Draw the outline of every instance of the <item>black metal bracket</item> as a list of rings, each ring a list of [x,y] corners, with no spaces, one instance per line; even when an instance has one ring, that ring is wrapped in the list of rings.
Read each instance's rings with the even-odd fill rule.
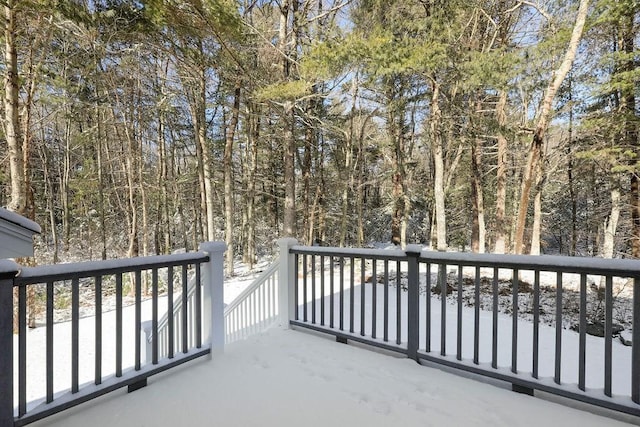
[[[534,389],[532,388],[512,383],[512,391],[519,393],[524,394],[531,396],[534,396]]]
[[[140,389],[147,386],[147,378],[145,378],[141,380],[132,384],[128,385],[127,389],[128,393],[130,393]]]

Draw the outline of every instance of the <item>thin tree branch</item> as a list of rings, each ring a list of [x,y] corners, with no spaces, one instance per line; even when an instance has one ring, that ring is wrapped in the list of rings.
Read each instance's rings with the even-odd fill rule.
[[[539,4],[529,1],[525,0],[521,0],[520,3],[526,5],[527,5],[535,9],[550,23],[552,22],[552,16],[542,8]]]
[[[353,0],[346,0],[341,3],[316,16],[307,20],[308,23],[310,23],[323,18],[328,15],[336,11],[349,4]]]

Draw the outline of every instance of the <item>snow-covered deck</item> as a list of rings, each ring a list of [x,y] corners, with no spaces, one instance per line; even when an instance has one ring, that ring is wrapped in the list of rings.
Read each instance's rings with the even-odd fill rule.
[[[515,393],[509,390],[420,365],[411,360],[378,353],[352,345],[339,344],[328,338],[294,330],[271,329],[267,332],[227,346],[224,353],[209,360],[200,360],[150,379],[147,387],[127,395],[123,389],[32,425],[37,426],[93,427],[110,426],[364,426],[541,426],[547,425],[578,426],[621,426],[630,424],[541,399]],[[638,418],[628,417],[619,419],[638,423]]]

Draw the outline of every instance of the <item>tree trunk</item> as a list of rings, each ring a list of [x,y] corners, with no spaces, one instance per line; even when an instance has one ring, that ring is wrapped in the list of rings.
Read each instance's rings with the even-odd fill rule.
[[[573,172],[574,163],[572,154],[568,153],[569,158],[567,168],[567,175],[569,190],[569,194],[571,201],[571,236],[569,252],[569,256],[575,256],[577,248],[577,204]]]
[[[138,256],[139,252],[138,227],[138,207],[136,189],[136,167],[135,162],[137,158],[135,150],[134,142],[129,138],[127,142],[129,147],[127,156],[125,162],[125,168],[127,177],[129,220],[129,243],[127,255],[129,258]]]
[[[143,167],[144,163],[143,157],[144,149],[137,141],[140,159],[138,165],[138,179],[140,191],[140,199],[142,222],[141,234],[142,246],[142,256],[149,256],[149,238],[150,234],[149,227],[149,213],[147,187],[144,181]],[[143,276],[142,288],[143,295],[149,295],[149,290],[148,271],[144,271]]]
[[[224,165],[224,178],[225,192],[224,196],[225,204],[225,241],[227,246],[226,255],[226,273],[231,277],[234,273],[234,243],[233,239],[234,211],[234,200],[233,169],[232,156],[233,158],[233,146],[239,115],[241,86],[238,82],[234,90],[234,100],[230,122],[227,128],[225,139],[225,146],[223,163]]]
[[[259,111],[255,111],[258,107],[254,106],[254,108],[247,108],[248,136],[247,153],[248,161],[246,177],[247,187],[247,194],[245,200],[246,222],[246,229],[244,238],[245,248],[243,252],[243,259],[251,268],[256,260],[255,225],[255,205],[256,187],[255,183],[257,172],[258,150],[258,143],[260,135],[260,122]]]
[[[7,0],[4,7],[5,11],[5,26],[4,30],[5,42],[5,97],[4,101],[5,115],[5,136],[9,150],[10,176],[11,186],[10,201],[6,208],[21,215],[33,217],[34,212],[29,207],[29,196],[30,188],[27,180],[29,172],[27,162],[29,153],[24,149],[28,142],[28,135],[25,135],[26,141],[22,140],[19,111],[19,99],[20,85],[18,73],[18,61],[16,37],[16,2],[12,0]],[[28,319],[30,328],[34,326],[35,303],[35,287],[29,286],[27,293]],[[33,259],[18,259],[17,263],[27,266],[33,265]],[[14,332],[18,327],[17,304],[14,303]],[[16,286],[12,295],[17,302],[17,288]]]
[[[506,124],[506,117],[505,108],[507,100],[506,91],[500,91],[499,99],[496,110],[497,121],[500,128],[497,138],[497,142],[496,201],[495,238],[494,253],[499,254],[504,254],[506,250],[506,238],[507,234],[505,217],[506,211],[506,191],[507,175],[506,177],[507,164],[508,143],[502,129]]]
[[[341,218],[340,229],[339,246],[344,247],[346,240],[349,214],[350,187],[353,177],[353,150],[355,134],[355,129],[356,101],[358,90],[358,80],[357,76],[352,80],[351,91],[351,109],[349,115],[349,128],[348,132],[345,136],[345,143],[341,146],[344,162],[339,171],[340,177],[340,185],[342,186],[341,203]]]
[[[358,247],[363,247],[365,238],[364,221],[364,199],[365,167],[365,152],[362,131],[358,138],[358,147],[357,160],[358,170],[356,184],[356,212],[358,228],[357,231],[357,241]]]
[[[55,198],[53,182],[51,178],[52,174],[49,169],[50,163],[48,149],[43,143],[40,147],[40,154],[43,167],[44,183],[44,194],[46,202],[46,206],[49,216],[49,221],[51,232],[51,239],[53,242],[53,263],[56,264],[59,262],[59,247],[57,228],[55,214]]]
[[[631,212],[632,228],[632,257],[636,259],[640,259],[640,180],[637,174],[631,174],[630,183],[630,192],[629,196]]]
[[[393,174],[392,178],[393,194],[393,212],[391,224],[392,243],[400,247],[406,240],[406,230],[403,226],[406,208],[405,203],[406,199],[405,194],[405,180],[404,155],[404,137],[403,133],[404,121],[403,115],[405,111],[399,111],[387,119],[391,122],[389,133],[393,139],[394,154],[393,159]]]
[[[621,196],[620,189],[616,186],[610,191],[611,203],[611,211],[604,223],[604,232],[601,256],[604,258],[613,258],[615,251],[615,239],[621,207]]]
[[[200,205],[198,213],[206,212],[207,208],[207,195],[210,187],[206,184],[207,180],[205,176],[205,165],[207,162],[205,156],[209,157],[209,151],[207,147],[206,141],[201,141],[200,134],[200,114],[195,109],[195,105],[190,106],[194,129],[195,147],[196,152],[198,180],[199,191],[197,197]],[[200,214],[194,217],[193,229],[197,229],[203,227]],[[210,174],[209,169],[207,169],[207,176]]]
[[[280,172],[282,170],[284,162],[283,153],[286,149],[274,138],[270,138],[269,145],[269,154],[270,158],[269,165],[269,179],[267,183],[269,198],[269,212],[271,213],[270,224],[273,228],[273,233],[278,236],[281,232],[281,227],[282,221],[281,217],[282,205],[281,200],[284,196],[283,185],[279,180]],[[272,125],[271,120],[269,124]]]
[[[204,195],[206,210],[206,240],[211,241],[216,240],[215,231],[215,207],[214,196],[212,162],[211,149],[208,142],[206,132],[206,113],[205,109],[206,101],[206,74],[204,68],[199,75],[202,81],[198,82],[199,88],[199,95],[195,102],[194,110],[197,115],[197,122],[196,136],[198,145],[201,147],[202,161]]]
[[[35,220],[35,208],[34,193],[31,178],[31,170],[30,166],[33,147],[32,146],[31,123],[32,110],[36,87],[37,71],[40,67],[34,63],[34,45],[31,44],[24,68],[27,70],[22,89],[24,101],[22,107],[21,118],[22,132],[21,130],[22,142],[23,165],[25,200],[25,204],[24,215],[31,220]],[[30,317],[29,321],[31,325],[35,325],[35,319]]]
[[[568,83],[569,85],[568,102],[570,103],[569,114],[568,144],[566,148],[567,162],[567,176],[569,191],[569,195],[571,202],[571,233],[569,249],[569,256],[575,256],[577,247],[577,204],[574,179],[573,171],[574,167],[574,159],[571,150],[573,142],[573,128],[574,124],[573,103],[573,91],[572,78],[570,75]]]
[[[159,158],[159,167],[157,171],[157,179],[160,186],[160,196],[158,199],[158,226],[162,239],[159,243],[158,254],[166,254],[170,253],[172,248],[171,229],[169,209],[169,192],[168,159],[165,134],[165,113],[159,105],[157,110],[158,130],[157,139]],[[160,235],[157,239],[160,240]]]
[[[302,164],[302,170],[303,192],[302,196],[303,204],[303,231],[302,236],[303,240],[306,245],[311,245],[314,237],[313,234],[314,225],[312,221],[313,214],[312,213],[311,178],[312,174],[312,156],[315,145],[316,131],[312,125],[307,124],[305,130],[304,154]],[[311,100],[307,109],[307,116],[314,116],[316,107],[315,102]]]
[[[477,137],[475,143],[472,147],[471,158],[472,156],[472,185],[473,207],[472,247],[472,251],[478,253],[484,253],[485,249],[486,231],[484,213],[484,203],[482,177],[482,140]]]
[[[284,215],[284,237],[294,237],[296,233],[296,191],[295,160],[297,147],[293,131],[294,116],[293,111],[293,102],[287,101],[284,110],[283,122],[285,127],[284,132],[284,142],[285,146],[284,161],[284,182],[285,192]]]
[[[295,163],[297,148],[294,132],[295,117],[293,101],[287,101],[283,104],[281,121],[283,128],[284,160],[284,192],[285,198],[284,202],[283,233],[285,237],[294,237],[296,233],[296,186]],[[293,13],[293,7],[297,0],[284,0],[280,7],[279,30],[279,41],[278,45],[281,56],[281,74],[283,81],[290,81],[291,61],[290,54],[296,46],[295,40],[290,43],[288,37],[296,37],[295,21],[290,29],[289,21]]]
[[[632,256],[637,259],[640,258],[640,190],[639,163],[636,156],[640,153],[640,147],[637,123],[638,118],[636,114],[636,98],[635,96],[638,85],[636,81],[635,87],[632,85],[627,85],[621,93],[621,107],[622,113],[625,118],[625,142],[629,150],[637,155],[631,159],[630,186],[629,203],[630,203],[632,226],[631,238]],[[636,35],[634,31],[635,13],[631,7],[628,13],[623,19],[621,27],[622,49],[625,54],[625,58],[621,67],[624,72],[631,76],[636,72],[637,64],[634,58],[635,53],[634,48],[634,42]]]
[[[552,114],[553,103],[555,96],[567,74],[571,69],[582,34],[588,10],[589,0],[581,0],[570,41],[562,63],[555,72],[546,90],[541,106],[540,113],[537,120],[524,171],[521,187],[514,241],[514,251],[519,254],[523,253],[524,247],[524,237],[527,215],[532,187],[537,180],[538,163],[541,162],[542,148]]]
[[[317,222],[317,230],[315,233],[322,241],[326,241],[326,222],[327,210],[325,204],[326,197],[325,190],[327,187],[324,168],[321,158],[323,158],[319,155],[320,159],[316,159],[316,164],[319,170],[319,179],[320,183],[318,187],[314,204],[314,214],[318,218],[313,221],[315,225]]]
[[[107,234],[105,214],[106,209],[105,202],[104,168],[103,165],[103,143],[101,131],[101,123],[100,110],[97,102],[94,107],[95,119],[97,124],[96,131],[96,137],[95,141],[96,145],[96,152],[98,187],[99,206],[98,207],[100,227],[101,247],[101,260],[107,260]]]
[[[540,176],[541,172],[537,173],[539,178],[536,184],[536,189],[534,201],[534,214],[532,224],[530,255],[540,255],[541,251],[540,244],[541,230],[542,208],[542,180]]]
[[[349,212],[350,189],[348,176],[350,175],[350,169],[352,168],[351,161],[351,157],[352,157],[350,136],[347,140],[344,149],[344,153],[345,157],[344,161],[344,165],[340,167],[340,185],[342,186],[341,197],[341,215],[339,241],[339,247],[344,247],[346,242],[349,221],[350,217]]]
[[[64,159],[63,163],[60,184],[61,200],[63,212],[62,220],[63,222],[63,244],[65,252],[70,249],[71,221],[70,192],[71,158],[71,141],[70,120],[68,117],[65,121],[64,141],[65,145],[64,150]]]
[[[434,85],[431,106],[431,121],[430,125],[434,163],[434,187],[435,209],[436,237],[436,249],[439,251],[447,251],[446,226],[445,193],[444,151],[441,130],[441,112],[439,106],[439,87],[435,82]]]
[[[18,61],[16,43],[16,0],[6,0],[5,5],[5,27],[4,31],[5,41],[5,97],[4,101],[5,115],[5,136],[9,150],[11,189],[10,201],[7,208],[22,215],[26,214],[27,202],[27,193],[25,179],[25,168],[19,117],[19,92]]]

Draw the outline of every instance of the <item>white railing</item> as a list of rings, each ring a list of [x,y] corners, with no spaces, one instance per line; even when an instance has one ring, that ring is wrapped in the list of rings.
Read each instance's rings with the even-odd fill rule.
[[[252,335],[262,332],[271,326],[278,320],[279,310],[278,294],[279,290],[279,263],[277,260],[266,270],[246,289],[225,308],[224,316],[225,320],[225,344],[244,339]]]
[[[279,313],[278,308],[278,289],[279,263],[276,261],[266,270],[250,285],[229,304],[225,308],[224,312],[225,328],[225,344],[248,338],[250,336],[262,332],[274,324]],[[173,340],[170,340],[169,323],[169,313],[165,313],[158,323],[158,357],[163,358],[168,356],[170,352],[170,342],[181,343],[184,329],[182,326],[184,307],[182,295],[178,295],[175,299],[173,305]],[[196,280],[193,276],[188,282],[187,291],[187,339],[190,346],[195,336],[193,318],[195,311]],[[151,363],[153,341],[152,322],[143,322],[142,326],[144,333],[144,346],[146,350],[146,362]]]

